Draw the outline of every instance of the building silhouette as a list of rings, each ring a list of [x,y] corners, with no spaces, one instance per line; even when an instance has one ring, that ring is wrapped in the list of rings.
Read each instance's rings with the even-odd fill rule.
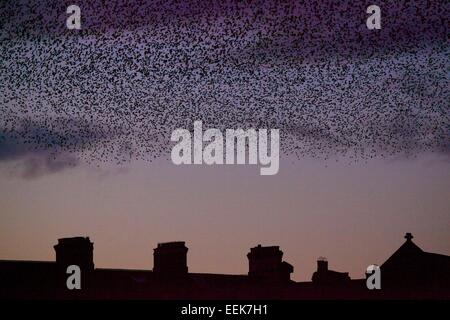
[[[317,269],[312,276],[312,282],[295,282],[290,279],[290,275],[293,271],[293,266],[282,260],[283,253],[278,246],[258,246],[251,248],[247,256],[249,263],[248,275],[231,275],[188,272],[187,255],[188,249],[183,241],[159,243],[154,250],[154,263],[153,270],[132,270],[95,268],[93,251],[94,246],[88,237],[60,238],[55,246],[56,262],[0,260],[0,298],[55,299],[387,299],[410,298],[415,299],[450,298],[450,256],[425,252],[412,242],[412,235],[407,232],[405,243],[388,259],[381,266],[381,290],[367,290],[365,279],[350,279],[348,273],[329,270],[327,260],[322,258],[317,261]],[[69,290],[66,285],[67,269],[69,265],[78,265],[81,271],[81,290]]]
[[[188,249],[185,245],[185,242],[178,241],[180,242],[159,243],[157,247],[154,250],[154,263],[153,272],[155,273],[171,275],[182,275],[188,273],[187,258],[187,253]]]
[[[413,291],[428,290],[438,290],[443,287],[450,289],[450,256],[426,252],[421,249],[412,241],[413,237],[410,232],[405,235],[406,242],[380,266],[386,288],[402,288]]]
[[[333,271],[328,269],[328,262],[326,258],[320,257],[317,262],[317,271],[314,272],[312,278],[312,282],[317,285],[324,286],[338,286],[347,284],[350,280],[349,274],[345,272],[341,272]]]
[[[290,275],[294,269],[292,265],[282,260],[283,252],[276,246],[263,247],[260,245],[251,249],[247,255],[249,262],[249,270],[248,275],[252,280],[271,283],[288,283],[290,280]]]

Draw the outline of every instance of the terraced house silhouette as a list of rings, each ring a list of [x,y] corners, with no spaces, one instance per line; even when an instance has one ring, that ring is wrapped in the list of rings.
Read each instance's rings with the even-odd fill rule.
[[[93,251],[94,246],[89,237],[60,238],[54,247],[56,254],[56,261],[22,261],[0,260],[0,298],[57,299],[379,299],[402,298],[450,298],[450,256],[425,252],[413,243],[411,234],[407,232],[405,243],[381,265],[382,288],[378,290],[369,290],[366,285],[366,279],[351,279],[347,273],[329,270],[327,260],[321,257],[317,263],[317,270],[312,276],[312,282],[295,282],[289,278],[295,267],[282,260],[283,253],[278,246],[258,246],[251,248],[248,254],[249,270],[247,275],[235,275],[200,273],[192,273],[188,271],[187,256],[188,249],[183,241],[158,244],[154,251],[154,263],[153,270],[135,270],[95,268]],[[81,290],[69,290],[66,285],[67,269],[69,265],[78,265],[81,271]]]

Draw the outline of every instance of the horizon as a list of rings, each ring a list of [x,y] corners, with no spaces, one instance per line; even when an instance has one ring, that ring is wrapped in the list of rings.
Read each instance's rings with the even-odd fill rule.
[[[380,264],[402,244],[404,232],[412,232],[418,245],[426,251],[446,254],[450,253],[447,218],[449,207],[445,190],[450,189],[450,165],[439,156],[424,155],[413,159],[377,159],[362,163],[351,163],[345,160],[304,160],[301,165],[281,156],[282,166],[275,184],[264,182],[264,177],[255,176],[253,170],[230,166],[220,168],[196,166],[176,167],[162,159],[150,168],[146,162],[131,163],[120,170],[114,165],[104,171],[87,165],[32,179],[25,179],[8,174],[8,170],[1,170],[2,181],[8,181],[9,188],[1,190],[2,215],[4,222],[0,228],[0,259],[51,260],[55,256],[52,247],[56,239],[71,236],[89,236],[95,244],[94,256],[97,267],[152,269],[152,251],[157,243],[178,240],[185,241],[189,248],[188,263],[191,272],[208,272],[232,274],[245,274],[247,270],[246,252],[256,244],[281,246],[285,260],[294,266],[293,280],[309,281],[319,256],[326,256],[332,269],[350,273],[351,278],[361,278],[368,264]],[[206,201],[202,195],[188,187],[194,177],[210,200]],[[180,204],[170,203],[171,194],[175,189],[179,190]],[[16,200],[20,195],[27,196],[30,202],[22,203]],[[141,186],[135,192],[130,186]],[[176,175],[167,175],[175,169]],[[222,208],[213,210],[218,203]],[[216,186],[219,180],[224,186]],[[245,198],[244,190],[250,190]],[[312,197],[319,191],[321,196]],[[234,184],[239,176],[239,185]]]

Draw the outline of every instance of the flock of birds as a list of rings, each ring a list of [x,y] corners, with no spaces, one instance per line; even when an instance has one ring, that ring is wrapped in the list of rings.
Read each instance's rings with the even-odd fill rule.
[[[350,1],[187,1],[104,1],[9,0],[0,2],[0,160],[40,155],[53,159],[70,154],[89,162],[121,162],[136,159],[150,160],[170,153],[170,133],[177,128],[192,128],[194,120],[202,120],[205,128],[280,128],[282,151],[299,156],[326,157],[342,154],[354,160],[397,154],[413,155],[423,151],[450,153],[449,57],[450,51],[448,36],[449,3],[445,1],[378,1],[382,11],[382,30],[367,30],[365,22],[367,4]],[[81,7],[82,30],[66,30],[66,7],[74,2]]]

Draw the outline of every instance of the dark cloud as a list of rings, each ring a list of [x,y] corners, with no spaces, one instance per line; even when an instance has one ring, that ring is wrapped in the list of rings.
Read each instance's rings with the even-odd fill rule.
[[[59,155],[55,157],[50,154],[46,154],[42,152],[38,154],[29,155],[23,159],[18,162],[16,167],[19,171],[20,176],[26,179],[31,179],[43,176],[44,175],[55,173],[62,171],[66,169],[73,168],[79,164],[79,161],[77,157],[70,155]]]
[[[79,164],[79,160],[76,156],[51,149],[42,149],[9,135],[2,134],[0,137],[0,165],[7,164],[13,164],[12,168],[16,174],[17,173],[24,178],[35,178],[47,174],[58,172],[68,168],[73,168]]]
[[[85,131],[80,131],[81,121],[76,121],[72,119],[65,121],[61,119],[53,119],[54,123],[47,122],[45,125],[29,119],[23,119],[12,128],[0,128],[0,165],[5,164],[10,166],[14,172],[25,178],[35,178],[47,174],[55,173],[67,169],[74,168],[80,164],[80,158],[86,150],[95,146],[103,139],[111,139],[114,137],[106,137],[99,132],[92,130],[88,130],[85,123]]]

